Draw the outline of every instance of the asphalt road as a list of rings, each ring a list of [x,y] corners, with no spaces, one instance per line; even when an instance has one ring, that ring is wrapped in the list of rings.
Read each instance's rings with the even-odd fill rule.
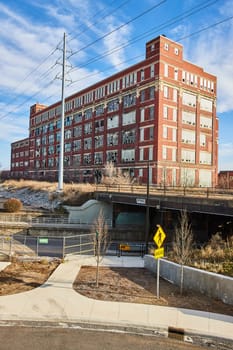
[[[10,326],[0,326],[0,350],[42,350],[40,349],[47,350],[102,350],[140,350],[144,349],[149,350],[202,350],[207,348],[172,339],[155,336],[150,336],[111,332],[92,330],[68,328],[49,328]],[[231,349],[227,347],[226,349]]]

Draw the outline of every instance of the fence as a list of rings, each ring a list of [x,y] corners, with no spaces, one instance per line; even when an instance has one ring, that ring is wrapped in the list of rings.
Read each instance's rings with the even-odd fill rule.
[[[73,254],[94,254],[94,249],[93,234],[82,234],[80,235],[76,235],[65,237],[35,237],[22,235],[6,236],[0,236],[0,253],[4,254],[10,257],[13,256],[25,256],[29,257],[38,256],[43,256],[63,258],[68,255]]]
[[[213,198],[232,199],[233,197],[233,190],[208,187],[196,187],[182,186],[178,187],[174,186],[162,186],[149,184],[149,189],[150,195],[178,196],[191,197],[210,198],[215,199]],[[95,190],[97,192],[113,192],[126,193],[143,194],[147,194],[147,185],[127,184],[110,184],[106,185],[102,184],[97,184]]]

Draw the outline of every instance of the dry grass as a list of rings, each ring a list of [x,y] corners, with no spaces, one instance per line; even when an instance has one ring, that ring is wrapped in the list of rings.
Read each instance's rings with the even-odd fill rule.
[[[20,189],[27,188],[33,191],[41,191],[56,192],[58,187],[58,183],[56,182],[37,181],[29,180],[6,180],[3,184],[4,187],[14,189]],[[77,191],[84,192],[92,192],[95,187],[94,185],[88,184],[77,184],[71,183],[73,184],[64,184],[64,194],[71,192]]]
[[[64,184],[62,194],[57,191],[58,187],[58,183],[56,182],[37,181],[27,180],[7,180],[2,184],[4,188],[17,191],[17,190],[26,189],[33,192],[39,192],[43,191],[48,193],[49,200],[52,201],[58,199],[64,204],[69,205],[79,205],[83,204],[87,200],[92,198],[92,195],[95,189],[95,185],[79,183],[79,184],[70,183],[72,184]]]
[[[223,240],[218,232],[217,234],[213,235],[211,239],[208,244],[200,249],[193,249],[191,252],[191,257],[189,265],[194,267],[216,273],[227,275],[233,277],[233,236],[227,238],[227,240]],[[172,251],[168,253],[168,258],[173,261],[178,262],[173,252]]]

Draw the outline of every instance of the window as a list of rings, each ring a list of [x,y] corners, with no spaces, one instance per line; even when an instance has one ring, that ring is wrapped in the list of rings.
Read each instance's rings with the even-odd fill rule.
[[[73,101],[69,101],[65,103],[65,112],[72,110],[73,106]]]
[[[200,161],[199,159],[200,164],[204,164],[211,165],[212,157],[211,158],[211,153],[207,152],[200,152]]]
[[[167,126],[163,126],[163,138],[167,139],[168,135],[168,127]]]
[[[72,124],[72,120],[73,118],[70,114],[70,116],[65,117],[64,125],[66,126],[70,126]]]
[[[136,122],[136,111],[132,111],[128,113],[123,113],[122,118],[122,125],[124,126],[130,124],[132,124]]]
[[[74,133],[74,137],[80,137],[82,134],[82,126],[81,125],[76,127],[75,126],[73,133]]]
[[[87,120],[92,118],[92,109],[91,108],[84,111],[84,119]]]
[[[176,160],[177,155],[177,151],[176,148],[172,148],[172,161],[176,161],[177,159]]]
[[[110,129],[115,128],[119,126],[119,117],[118,115],[114,115],[116,116],[108,117],[107,122],[107,129]]]
[[[139,151],[139,159],[140,161],[144,160],[144,148],[140,148]]]
[[[70,152],[71,150],[71,143],[65,143],[64,146],[64,152]]]
[[[183,128],[182,133],[182,142],[185,143],[191,144],[195,144],[195,139],[196,135],[195,131],[188,130],[184,130]]]
[[[123,97],[123,105],[124,107],[128,107],[132,106],[136,104],[136,91],[135,93],[129,94]]]
[[[145,74],[144,69],[141,69],[140,74],[140,81],[143,81],[145,78]]]
[[[98,88],[95,90],[95,98],[98,99],[99,99],[105,96],[105,87],[103,86]]]
[[[154,119],[154,106],[150,106],[152,107],[149,107],[149,119],[152,120]]]
[[[168,106],[163,106],[163,117],[164,119],[168,119]]]
[[[187,105],[191,107],[195,107],[196,105],[196,95],[191,94],[186,92],[183,92],[182,101],[184,105]]]
[[[122,144],[130,144],[135,143],[136,135],[136,133],[135,129],[130,130],[122,131]]]
[[[174,49],[174,51],[175,55],[179,55],[179,50],[176,46]]]
[[[53,167],[54,165],[54,158],[49,158],[48,161],[48,167]]]
[[[162,148],[162,159],[166,160],[167,158],[167,148],[168,147],[164,146]]]
[[[145,109],[143,108],[141,108],[140,113],[140,121],[143,122],[144,122],[145,118]]]
[[[74,155],[73,158],[73,165],[76,166],[80,165],[81,163],[81,156],[79,153],[78,155]]]
[[[95,133],[103,132],[104,130],[104,119],[100,119],[102,120],[96,120],[95,122],[95,126],[94,130],[95,128]]]
[[[164,86],[163,90],[164,94],[164,97],[167,98],[169,97],[168,91],[169,93],[168,88],[167,86]]]
[[[77,108],[82,106],[83,102],[82,103],[83,99],[83,96],[81,96],[77,97],[74,101],[74,108]]]
[[[177,102],[178,98],[178,90],[177,89],[173,89],[173,101],[176,102]]]
[[[164,50],[168,51],[169,49],[169,44],[168,43],[164,43]]]
[[[88,93],[84,95],[84,104],[87,104],[93,101],[93,91],[89,92]]]
[[[185,168],[181,168],[181,186],[194,186],[195,182],[195,169],[192,169],[184,167]]]
[[[125,88],[133,85],[136,84],[136,73],[134,72],[132,73],[131,73],[127,75],[122,78],[122,86],[123,90]]]
[[[74,115],[74,119],[75,123],[79,123],[82,122],[82,113],[80,112],[75,114]]]
[[[54,154],[54,146],[49,145],[51,146],[48,147],[48,155],[50,155]]]
[[[106,155],[107,157],[107,159],[106,160],[110,162],[117,163],[118,159],[118,152],[114,150],[112,151],[107,151]]]
[[[150,76],[152,79],[155,75],[154,65],[151,65],[150,68]]]
[[[176,122],[177,120],[177,109],[173,108],[173,121]]]
[[[130,162],[135,161],[135,149],[128,149],[126,150],[122,150],[122,156],[121,154],[122,160],[122,162]]]
[[[84,134],[88,134],[92,133],[92,123],[88,123],[84,124]]]
[[[187,163],[195,163],[195,152],[194,150],[190,150],[182,149],[181,154],[181,161]]]
[[[168,77],[168,64],[165,63],[164,66],[164,76],[167,77]]]
[[[81,150],[81,140],[75,140],[73,143],[73,150],[76,151]]]
[[[177,80],[178,80],[178,68],[175,68],[174,71],[174,79]]]
[[[177,129],[173,128],[172,129],[172,141],[175,142],[177,141]]]
[[[143,102],[145,101],[145,90],[141,90],[140,95],[140,101]]]
[[[107,146],[113,146],[118,145],[118,132],[114,133],[107,134]]]
[[[93,148],[92,147],[92,139],[90,138],[85,138],[84,141],[84,148],[85,150]]]
[[[49,144],[53,144],[54,142],[54,135],[52,134],[53,135],[49,135],[48,138],[48,142]]]
[[[200,134],[200,145],[201,147],[205,147],[206,145],[206,135],[204,134]]]
[[[120,88],[120,81],[118,80],[111,82],[107,85],[107,94],[110,94],[115,92],[119,90]]]
[[[85,153],[83,156],[83,164],[86,165],[90,164],[92,159],[91,154],[89,153]]]
[[[152,147],[149,147],[148,151],[149,149],[149,160],[153,160],[153,145]]]
[[[212,100],[207,99],[203,98],[201,98],[200,101],[200,109],[210,112],[212,112],[213,106]]]
[[[65,130],[64,137],[66,139],[70,139],[72,136],[72,131],[70,130]]]
[[[201,115],[200,118],[200,126],[201,128],[205,128],[212,129],[212,118],[209,118]]]
[[[211,187],[212,185],[212,175],[210,170],[200,170],[199,173],[199,186],[207,187]]]
[[[100,116],[100,115],[104,114],[104,105],[103,104],[98,106],[97,105],[95,112],[96,110],[96,116]]]
[[[111,101],[107,103],[107,111],[110,112],[115,111],[119,109],[119,99],[117,98],[118,99],[111,100]]]
[[[182,123],[190,125],[195,125],[196,123],[196,113],[187,111],[182,111]]]
[[[149,97],[150,99],[154,99],[154,90],[155,92],[154,87],[150,87],[149,90]]]
[[[103,146],[103,139],[104,141],[103,135],[98,135],[100,136],[95,136],[95,148],[99,148]]]
[[[94,157],[94,164],[102,164],[103,162],[103,153],[101,152],[95,152]]]

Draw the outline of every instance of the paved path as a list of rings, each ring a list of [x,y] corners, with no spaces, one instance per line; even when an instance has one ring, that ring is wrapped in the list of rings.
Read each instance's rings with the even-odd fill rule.
[[[72,288],[72,284],[76,277],[82,265],[94,265],[95,261],[93,257],[77,256],[73,256],[68,258],[64,263],[60,265],[43,286],[27,292],[14,295],[4,296],[0,296],[0,321],[16,321],[54,322],[62,324],[67,323],[81,323],[94,324],[111,327],[122,327],[152,329],[156,331],[167,331],[169,326],[182,328],[188,333],[192,333],[225,338],[233,340],[233,317],[198,311],[151,305],[136,304],[119,302],[108,302],[90,299],[75,292]],[[143,267],[144,263],[142,258],[134,257],[107,257],[102,261],[102,265],[109,266],[136,267]]]

